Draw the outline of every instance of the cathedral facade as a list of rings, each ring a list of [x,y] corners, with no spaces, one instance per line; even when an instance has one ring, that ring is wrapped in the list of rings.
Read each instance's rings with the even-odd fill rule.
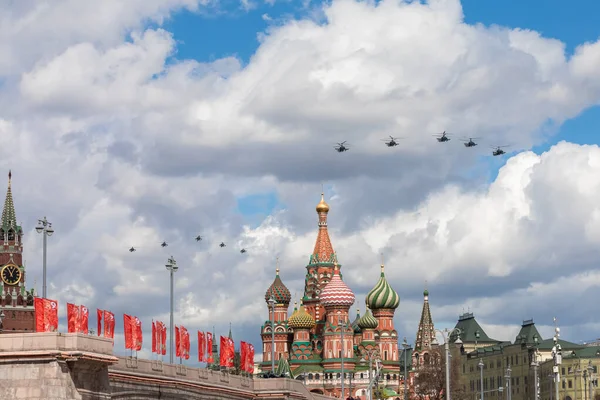
[[[379,385],[391,393],[397,392],[400,377],[398,336],[392,319],[400,301],[399,296],[387,282],[383,264],[378,281],[366,297],[366,312],[361,316],[359,310],[354,320],[350,322],[350,309],[355,303],[355,295],[343,280],[340,263],[329,238],[327,218],[330,209],[323,196],[316,208],[318,216],[318,232],[315,246],[306,268],[305,287],[301,300],[290,313],[291,294],[281,279],[278,268],[273,282],[266,292],[265,298],[269,312],[269,319],[261,327],[263,359],[260,365],[261,371],[270,371],[272,364],[271,355],[273,351],[276,367],[283,358],[287,361],[295,378],[302,379],[312,392],[344,398],[351,397],[365,399],[370,381],[374,376],[376,363],[381,364]],[[344,390],[342,394],[342,379]]]

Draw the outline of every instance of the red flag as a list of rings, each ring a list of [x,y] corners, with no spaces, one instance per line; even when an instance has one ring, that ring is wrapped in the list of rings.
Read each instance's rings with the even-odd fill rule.
[[[162,355],[166,355],[166,343],[167,333],[167,329],[165,324],[161,322],[161,331],[162,329],[161,337],[162,351]]]
[[[35,297],[34,300],[34,306],[36,317],[36,332],[55,332],[58,328],[58,304],[55,300],[39,298]]]
[[[79,314],[80,318],[79,323],[79,332],[87,335],[89,332],[89,309],[85,306],[81,305]]]
[[[124,334],[125,348],[128,349],[133,349],[133,345],[132,324],[132,319],[130,315],[125,314],[123,315],[124,323]]]
[[[246,364],[248,368],[246,371],[251,374],[255,373],[254,372],[254,363],[255,349],[253,345],[248,343],[247,348],[247,360]]]
[[[220,336],[220,366],[229,368],[234,366],[233,360],[234,358],[234,351],[235,346],[233,340],[227,337]]]
[[[68,333],[78,333],[79,331],[80,311],[79,307],[71,303],[67,303],[67,311],[68,329]]]
[[[100,336],[102,331],[102,318],[103,320],[104,311],[99,309],[97,309],[97,335]]]
[[[104,337],[109,338],[114,338],[115,321],[114,314],[109,311],[105,310],[103,311],[104,321]]]
[[[206,361],[205,356],[205,337],[203,332],[199,331],[198,330],[197,336],[198,334],[198,345],[197,343],[198,349],[198,361],[200,362],[204,362]]]
[[[212,350],[213,344],[213,335],[211,332],[207,332],[206,335],[206,342],[207,356],[206,361],[209,363],[213,363],[214,359]]]
[[[134,317],[134,332],[135,342],[134,350],[139,351],[141,350],[143,341],[142,325],[141,321],[138,317]]]
[[[157,348],[157,333],[156,324],[152,319],[152,340],[151,344],[152,348],[152,353],[158,353]]]
[[[181,327],[182,333],[182,357],[186,359],[186,360],[189,359],[190,355],[190,340],[189,333],[185,327]]]
[[[181,357],[181,346],[180,341],[181,343],[180,336],[180,330],[178,326],[175,326],[175,343],[176,357]]]
[[[248,349],[247,347],[247,343],[243,341],[241,341],[240,346],[240,369],[243,371],[247,371],[247,353]]]
[[[42,298],[35,297],[34,299],[35,321],[35,328],[36,332],[45,332],[44,317],[44,299]]]

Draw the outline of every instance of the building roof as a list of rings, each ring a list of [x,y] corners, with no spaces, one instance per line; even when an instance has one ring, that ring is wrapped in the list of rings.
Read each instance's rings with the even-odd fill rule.
[[[572,350],[572,353],[563,353],[563,358],[593,358],[600,357],[600,346],[584,346],[579,349]],[[562,348],[562,343],[561,346]]]
[[[560,339],[558,341],[563,351],[568,350],[574,350],[583,349],[585,346],[564,340]],[[538,350],[551,350],[554,346],[554,342],[552,338],[541,341],[538,346]]]
[[[538,343],[544,340],[535,326],[533,319],[523,321],[522,326],[520,330],[515,339],[514,344],[531,345],[535,344],[537,338]]]
[[[463,313],[459,318],[455,328],[460,329],[460,338],[463,343],[499,343],[502,341],[490,338],[475,319],[473,313]],[[458,337],[457,333],[453,333],[450,337],[450,342],[453,343]]]

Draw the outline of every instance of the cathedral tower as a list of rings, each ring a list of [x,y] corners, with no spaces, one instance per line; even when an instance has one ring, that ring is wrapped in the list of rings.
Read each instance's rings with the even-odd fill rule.
[[[264,323],[261,330],[261,334],[263,345],[263,361],[262,370],[270,370],[271,366],[271,347],[273,342],[272,329],[275,331],[274,347],[274,357],[276,364],[281,357],[288,358],[289,352],[289,345],[292,331],[288,326],[288,310],[291,299],[291,295],[289,290],[283,283],[279,275],[279,265],[277,262],[276,275],[274,281],[265,293],[265,300],[267,303],[269,315],[269,320]],[[274,300],[274,308],[269,304]]]
[[[291,365],[295,367],[295,364],[304,364],[295,362],[301,360],[305,362],[308,360],[312,359],[313,351],[313,347],[311,342],[310,331],[315,325],[315,322],[312,316],[306,312],[303,304],[301,304],[300,309],[297,310],[290,316],[288,324],[293,329],[294,333],[292,348],[290,353]]]
[[[377,331],[377,341],[379,345],[380,355],[385,369],[391,371],[399,373],[399,364],[398,339],[393,320],[395,311],[400,302],[399,296],[389,284],[386,279],[384,265],[382,262],[380,277],[376,285],[368,294],[366,298],[366,304],[368,308],[372,310],[373,315],[378,322]]]
[[[320,201],[316,207],[316,211],[318,215],[318,234],[314,249],[306,269],[305,286],[304,295],[302,300],[306,310],[315,320],[316,324],[312,331],[314,333],[321,333],[325,322],[325,311],[319,301],[321,293],[333,276],[334,265],[337,261],[330,239],[328,231],[327,218],[329,210],[329,205],[325,202],[323,192]]]
[[[23,249],[23,232],[22,227],[18,225],[15,210],[12,193],[12,175],[9,170],[8,179],[8,186],[5,199],[0,229],[0,292],[1,298],[0,303],[5,316],[2,322],[2,328],[4,332],[29,332],[34,331],[35,327],[33,302],[34,290],[27,291],[25,285],[25,268],[22,257]]]
[[[323,334],[323,366],[325,371],[334,372],[338,372],[341,367],[341,360],[343,357],[345,367],[349,371],[353,369],[355,364],[353,345],[353,339],[354,331],[349,320],[349,308],[354,304],[355,296],[351,289],[343,282],[340,275],[339,267],[336,263],[334,267],[333,276],[320,295],[320,302],[325,309],[326,319]]]
[[[421,365],[430,363],[430,356],[432,348],[432,343],[435,337],[435,330],[431,314],[429,302],[429,293],[427,289],[423,293],[424,299],[421,317],[416,336],[415,347],[412,355],[413,359],[412,365],[416,367]]]

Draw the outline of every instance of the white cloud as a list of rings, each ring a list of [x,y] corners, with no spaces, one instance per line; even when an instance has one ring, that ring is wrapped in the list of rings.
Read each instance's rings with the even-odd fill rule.
[[[286,22],[270,28],[247,66],[236,59],[166,61],[176,53],[177,38],[158,27],[147,28],[148,19],[159,23],[184,6],[193,10],[205,2],[159,0],[110,3],[98,17],[93,9],[64,0],[52,6],[15,5],[0,23],[0,51],[0,103],[4,110],[0,124],[0,158],[4,169],[13,168],[13,187],[18,214],[27,229],[26,250],[29,285],[40,284],[41,236],[32,234],[35,221],[45,213],[57,229],[49,244],[50,296],[144,317],[168,320],[168,274],[163,264],[173,254],[181,267],[176,275],[177,320],[192,329],[216,326],[223,333],[231,321],[238,334],[258,341],[258,326],[267,314],[263,296],[273,277],[276,257],[280,256],[282,277],[295,296],[303,293],[304,268],[316,240],[316,205],[320,183],[333,184],[330,221],[332,240],[344,269],[344,276],[361,300],[378,278],[380,252],[385,254],[388,277],[403,299],[396,318],[401,336],[415,336],[423,286],[428,280],[435,319],[447,324],[468,306],[492,336],[510,340],[519,321],[533,317],[543,325],[556,313],[570,334],[581,338],[593,326],[584,308],[597,285],[594,270],[600,236],[600,148],[561,143],[540,156],[526,150],[543,139],[543,128],[550,119],[559,125],[600,100],[600,73],[593,67],[600,51],[600,42],[581,45],[572,57],[565,56],[564,43],[526,30],[465,25],[459,1],[449,0],[413,3],[336,1],[324,9],[325,24],[317,18]],[[490,144],[512,143],[515,152],[492,183],[459,177],[482,166],[478,161]],[[252,225],[236,210],[239,196],[276,192],[284,206]],[[467,150],[457,142],[437,144],[430,135],[445,129],[482,138],[482,146]],[[387,149],[379,140],[386,135],[405,136],[399,148]],[[334,154],[332,145],[342,139],[351,142],[351,152]]]

